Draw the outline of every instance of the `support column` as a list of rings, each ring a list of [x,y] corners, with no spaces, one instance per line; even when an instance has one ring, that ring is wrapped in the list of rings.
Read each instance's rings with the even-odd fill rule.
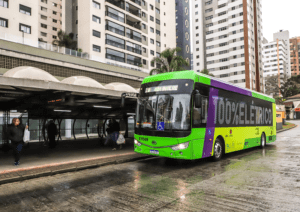
[[[88,132],[88,123],[89,119],[87,119],[86,124],[86,128],[85,126],[86,132],[87,139],[89,139]]]
[[[75,127],[76,119],[74,119],[74,122],[72,127],[73,131],[73,136],[76,141],[75,131]]]
[[[72,137],[71,130],[72,132],[72,128],[71,119],[66,119],[65,122],[65,137],[67,138],[71,138]]]

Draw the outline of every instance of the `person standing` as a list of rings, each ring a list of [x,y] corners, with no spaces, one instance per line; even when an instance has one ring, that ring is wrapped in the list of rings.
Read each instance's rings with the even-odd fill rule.
[[[13,151],[13,153],[15,161],[14,165],[17,166],[20,164],[20,153],[22,149],[23,145],[23,139],[25,127],[21,124],[20,125],[20,120],[17,118],[13,118],[12,123],[12,125],[8,127],[8,133],[7,131],[8,139],[11,140]]]
[[[55,148],[56,144],[55,137],[57,134],[57,129],[55,124],[53,120],[51,120],[47,128],[49,143],[49,148]]]

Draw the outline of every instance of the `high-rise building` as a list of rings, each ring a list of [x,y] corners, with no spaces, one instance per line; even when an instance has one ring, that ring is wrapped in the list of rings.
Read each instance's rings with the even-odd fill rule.
[[[295,76],[300,74],[299,66],[300,64],[300,56],[299,58],[300,52],[300,37],[293,37],[295,38],[291,38],[289,42],[290,46],[290,56],[291,72],[291,76]]]
[[[0,0],[0,33],[5,33],[4,37],[12,37],[12,42],[16,39],[29,39],[25,44],[34,43],[32,46],[40,46],[42,40],[44,44],[52,44],[53,39],[58,39],[57,34],[59,30],[74,34],[74,40],[77,40],[77,50],[86,54],[89,59],[111,64],[117,64],[122,67],[128,67],[132,69],[141,68],[146,72],[159,65],[150,62],[155,56],[159,56],[164,49],[176,47],[176,40],[175,1],[149,0],[52,0]],[[52,47],[45,45],[45,48],[52,49]],[[70,54],[79,54],[70,51]]]
[[[290,76],[291,78],[291,63],[290,58],[289,41],[290,43],[289,39],[290,39],[289,35],[289,31],[287,30],[280,30],[280,31],[273,34],[273,41],[282,40],[284,41],[287,46],[288,52],[287,50],[287,55],[286,55],[288,60],[287,61],[287,67],[285,73],[289,79]]]
[[[193,1],[193,10],[192,14],[193,18],[193,44],[194,70],[200,72],[204,67],[217,77],[245,88],[261,91],[263,87],[262,46],[263,37],[262,32],[262,11],[261,0],[204,0],[202,1]]]
[[[189,4],[190,4],[189,0],[175,0],[176,4],[176,46],[181,48],[181,52],[178,53],[178,55],[182,56],[190,65],[186,68],[190,70],[191,69],[191,45],[190,24],[190,9]]]

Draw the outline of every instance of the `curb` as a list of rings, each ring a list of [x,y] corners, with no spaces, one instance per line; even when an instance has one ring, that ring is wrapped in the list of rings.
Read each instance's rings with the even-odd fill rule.
[[[26,175],[26,169],[23,169],[24,173],[23,175],[21,170],[19,174],[16,169],[14,170],[6,173],[4,172],[2,176],[4,175],[8,175],[8,177],[4,179],[1,179],[1,173],[0,176],[0,185],[27,180],[37,178],[55,175],[70,172],[80,171],[82,170],[96,168],[109,165],[120,164],[125,163],[132,162],[143,159],[151,158],[153,156],[145,155],[140,155],[142,156],[133,157],[126,159],[122,159],[111,161],[106,162],[102,161],[95,161],[89,165],[78,166],[77,167],[75,162],[69,163],[65,163],[62,165],[66,165],[70,166],[69,168],[65,168],[59,169],[58,167],[60,166],[45,166],[46,170],[41,172],[35,173],[33,172],[35,171],[39,169],[40,168],[32,168],[27,171],[31,171],[34,173],[28,173],[28,175]]]
[[[277,132],[275,133],[279,133],[289,130],[294,129],[294,128],[298,127],[298,125],[294,125],[296,126],[286,129],[280,130]]]

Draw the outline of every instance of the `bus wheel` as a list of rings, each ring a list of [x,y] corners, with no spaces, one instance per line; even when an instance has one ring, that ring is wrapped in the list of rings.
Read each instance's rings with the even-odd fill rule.
[[[218,161],[222,158],[223,154],[223,147],[222,142],[218,139],[216,139],[214,147],[214,153],[213,157],[214,161]]]
[[[266,145],[266,138],[264,133],[262,133],[261,138],[261,148],[264,148]]]

